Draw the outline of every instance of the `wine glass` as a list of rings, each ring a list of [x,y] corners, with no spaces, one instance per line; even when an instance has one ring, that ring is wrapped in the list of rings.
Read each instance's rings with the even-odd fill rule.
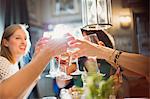
[[[64,38],[64,34],[68,33],[72,33],[72,35],[76,38],[82,38],[82,34],[78,31],[77,31],[73,28],[69,26],[63,24],[59,24],[55,26],[54,31],[48,34],[45,33],[44,35],[49,36],[49,35],[53,37],[54,38],[62,38],[60,39]],[[62,75],[65,77],[63,78],[68,78],[66,77],[64,76],[67,76],[65,72],[60,72],[62,71],[60,70],[61,64],[60,60],[61,61],[60,59],[66,58],[62,55],[60,55],[58,59],[59,59],[58,62],[57,75],[55,75],[56,76],[62,77],[60,76]],[[70,66],[73,60],[74,61],[75,61],[77,65],[77,68],[79,68],[78,65],[78,59],[72,60],[72,56],[70,53],[69,57],[70,57],[68,61],[69,64],[67,65]],[[67,52],[71,53],[69,52],[71,52],[77,49],[73,49],[69,48],[68,47]],[[54,70],[50,70],[49,74],[52,74],[54,77],[54,74],[54,73],[52,73]],[[53,69],[55,68],[52,67],[54,67],[53,63],[54,65],[53,61],[51,67]],[[66,65],[65,67],[65,71],[66,71]],[[57,72],[55,70],[55,73]],[[67,77],[69,78],[71,78],[71,77]],[[77,70],[79,71],[79,69]],[[79,74],[79,72],[77,73]],[[56,68],[55,69],[56,70]]]
[[[58,32],[59,30],[59,33],[63,33],[63,34],[67,33],[71,33],[74,38],[83,39],[82,33],[81,32],[79,28],[78,29],[76,28],[71,27],[71,26],[61,24],[59,25],[58,25],[56,29],[54,30]],[[70,54],[78,50],[78,48],[67,48],[67,52],[70,53],[69,57],[70,55],[69,65],[73,62],[75,62],[77,66],[77,68],[75,72],[71,73],[71,75],[80,75],[83,73],[79,70],[78,59],[79,58],[74,59],[72,58],[72,54]]]
[[[49,70],[49,74],[45,76],[47,77],[49,77],[53,78],[62,76],[62,78],[65,73],[60,70],[60,66],[61,64],[60,63],[61,59],[60,61],[61,55],[60,55],[56,57],[52,57],[49,63],[50,69]],[[55,31],[51,32],[47,31],[49,32],[44,32],[43,35],[43,37],[47,37],[47,38],[51,37],[51,39],[58,39],[63,40],[63,34],[58,36],[58,32],[53,32]]]
[[[75,59],[71,61],[76,63],[76,71],[70,74],[73,75],[81,75],[82,73],[82,71],[80,71],[78,62],[78,58]],[[77,48],[71,49],[71,48],[67,50],[72,53],[73,53],[79,49]],[[73,56],[71,55],[70,55],[71,57]]]
[[[70,57],[68,53],[64,53],[60,55],[58,59],[59,62],[57,63],[60,65],[58,65],[60,69],[59,68],[60,71],[58,75],[57,74],[57,78],[61,79],[62,80],[68,80],[72,79],[72,76],[68,75],[67,72],[67,66],[70,66],[71,65],[70,61]],[[62,66],[63,69],[61,69]]]
[[[89,56],[88,55],[87,60],[85,63],[85,68],[89,71],[87,72],[93,73],[91,72],[95,72],[99,73],[99,68],[98,68],[96,56]],[[96,33],[84,36],[84,40],[85,39],[93,43],[98,45],[99,40],[96,34],[94,34]]]
[[[55,58],[52,58],[49,63],[50,68],[48,73],[50,74],[46,75],[46,77],[48,77],[55,78],[59,72],[59,67]]]
[[[51,58],[48,65],[50,69],[49,70],[48,74],[45,76],[48,77],[55,78],[58,74],[60,72],[59,68],[59,64],[58,63],[60,62],[57,62],[56,58],[52,57],[54,58]],[[43,33],[43,37],[48,37],[46,38],[52,37],[51,32],[48,31]]]
[[[57,61],[56,58],[52,57],[54,58],[51,58],[50,62],[50,66],[49,64],[50,68],[48,76],[47,74],[46,77],[50,77],[54,78],[57,77],[61,77],[67,78],[65,73],[66,72],[62,72],[60,69],[61,66],[60,61],[62,60],[60,60],[62,56],[60,54],[57,58],[59,59]],[[61,24],[57,24],[59,25],[56,25],[53,31],[44,32],[43,35],[43,37],[49,37],[47,38],[51,37],[51,39],[60,39],[60,41],[63,40],[65,40],[64,35],[64,34],[68,33],[68,30],[66,29],[68,29],[65,25]],[[70,77],[69,76],[68,79],[70,78],[71,79],[71,77]]]

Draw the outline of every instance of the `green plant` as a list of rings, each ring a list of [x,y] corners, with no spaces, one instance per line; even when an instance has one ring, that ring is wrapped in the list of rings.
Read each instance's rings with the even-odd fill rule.
[[[87,93],[88,92],[86,96],[86,99],[108,99],[110,95],[114,94],[114,82],[113,77],[108,78],[110,79],[104,80],[102,75],[99,73],[89,73],[91,74],[87,74],[86,80],[87,86],[87,91],[88,89]]]

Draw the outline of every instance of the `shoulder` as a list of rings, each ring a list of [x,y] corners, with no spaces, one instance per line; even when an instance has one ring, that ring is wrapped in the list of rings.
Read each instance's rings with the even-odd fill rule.
[[[2,56],[0,56],[0,64],[1,64],[4,63],[2,64],[6,63],[10,63],[8,59]]]
[[[0,73],[5,70],[7,70],[7,69],[11,64],[8,59],[2,56],[0,56]]]
[[[2,56],[0,56],[0,81],[1,81],[9,77],[15,73],[16,73],[17,69],[18,70],[17,66],[14,66],[14,65],[10,63],[8,59]]]

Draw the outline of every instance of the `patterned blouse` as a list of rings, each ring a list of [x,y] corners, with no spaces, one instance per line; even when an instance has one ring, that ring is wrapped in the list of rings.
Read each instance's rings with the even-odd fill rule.
[[[8,78],[14,74],[19,70],[18,65],[15,65],[9,62],[9,60],[2,56],[0,56],[0,82]]]

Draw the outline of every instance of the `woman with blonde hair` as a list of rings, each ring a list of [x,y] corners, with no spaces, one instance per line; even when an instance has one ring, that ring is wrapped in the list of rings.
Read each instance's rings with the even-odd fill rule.
[[[34,57],[31,61],[30,63],[29,63],[23,68],[19,70],[18,67],[18,62],[22,56],[26,53],[29,48],[28,46],[30,46],[29,39],[29,35],[25,25],[19,24],[15,24],[7,27],[4,32],[2,38],[1,43],[0,62],[0,98],[3,99],[18,99],[27,98],[24,96],[26,96],[34,86],[40,74],[42,73],[50,59],[55,56],[61,54],[61,53],[66,51],[68,44],[67,45],[67,40],[62,40],[64,41],[59,42],[59,39],[43,38],[38,41],[36,45],[35,52],[36,55]]]
[[[17,65],[19,60],[21,57],[22,56],[26,54],[24,53],[27,53],[29,49],[31,44],[30,45],[29,35],[26,29],[26,26],[21,24],[16,24],[12,25],[5,29],[4,33],[3,34],[1,44],[0,61],[1,66],[0,67],[1,68],[0,71],[0,79],[2,80],[7,78],[13,74],[17,71],[18,71],[18,65]],[[10,65],[15,65],[13,66]],[[4,64],[6,65],[3,65]]]

